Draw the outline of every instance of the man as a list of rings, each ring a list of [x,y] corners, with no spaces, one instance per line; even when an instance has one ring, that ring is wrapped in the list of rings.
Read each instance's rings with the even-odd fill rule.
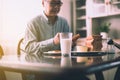
[[[69,31],[69,26],[66,20],[63,18],[59,16],[58,15],[58,14],[63,3],[62,4],[61,0],[42,0],[42,4],[44,9],[43,14],[41,14],[30,21],[27,26],[24,39],[25,46],[24,48],[25,52],[29,55],[37,54],[37,56],[41,56],[42,53],[46,51],[55,50],[59,50],[60,48],[59,42],[60,44],[59,36],[59,32],[69,32],[70,30]]]

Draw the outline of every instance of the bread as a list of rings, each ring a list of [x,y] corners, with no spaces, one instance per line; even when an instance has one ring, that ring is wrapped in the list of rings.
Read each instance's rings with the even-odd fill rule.
[[[77,40],[79,37],[80,39],[80,34],[77,34],[73,36],[72,39],[73,42]]]
[[[86,45],[89,49],[91,51],[100,51],[102,47],[102,36],[100,35],[91,35],[93,36],[88,36],[86,39]]]

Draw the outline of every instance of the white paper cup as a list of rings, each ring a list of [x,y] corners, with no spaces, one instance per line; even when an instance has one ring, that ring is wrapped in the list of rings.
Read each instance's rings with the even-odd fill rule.
[[[61,67],[71,67],[72,66],[72,62],[70,57],[66,57],[62,56],[61,59]]]
[[[88,51],[88,47],[86,46],[76,46],[76,51],[81,52],[87,52]]]
[[[77,52],[87,52],[88,51],[88,47],[86,46],[78,45],[75,47]],[[77,57],[77,62],[87,62],[88,61],[88,57]]]

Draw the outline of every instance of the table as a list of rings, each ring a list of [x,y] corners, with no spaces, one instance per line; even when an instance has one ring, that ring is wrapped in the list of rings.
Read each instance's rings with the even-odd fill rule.
[[[29,76],[33,75],[32,79],[33,78],[34,78],[33,80],[68,80],[89,80],[87,76],[85,75],[94,74],[95,74],[96,78],[96,80],[104,80],[104,77],[102,71],[103,71],[116,67],[118,67],[117,73],[115,79],[116,80],[118,80],[120,71],[119,66],[120,68],[120,62],[119,53],[112,54],[104,53],[106,52],[100,53],[96,52],[98,53],[91,52],[90,54],[88,53],[81,53],[77,52],[79,53],[73,53],[71,58],[59,55],[43,55],[43,57],[39,58],[35,56],[30,57],[32,56],[27,57],[27,60],[24,60],[22,54],[21,57],[19,57],[17,55],[13,55],[3,56],[0,61],[0,75],[3,75],[0,78],[0,80],[6,80],[6,78],[4,72],[4,71],[8,71],[17,72],[21,73],[22,75],[23,80],[26,80],[26,78],[32,78]]]

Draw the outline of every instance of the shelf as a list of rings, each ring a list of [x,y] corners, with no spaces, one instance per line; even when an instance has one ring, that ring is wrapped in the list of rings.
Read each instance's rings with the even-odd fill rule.
[[[120,4],[120,0],[119,2],[112,2],[113,5]]]
[[[104,3],[104,0],[94,0],[94,4],[95,3],[99,4]]]
[[[82,17],[78,17],[77,20],[86,20],[86,16],[80,16]]]
[[[105,13],[101,14],[99,14],[91,16],[90,18],[96,18],[105,17],[109,16]]]
[[[93,18],[97,18],[106,17],[113,16],[120,15],[120,10],[116,12],[112,12],[107,14],[100,14],[92,16],[90,17]]]
[[[87,30],[86,27],[81,27],[83,28],[77,28],[77,30]]]
[[[111,30],[109,37],[110,36],[111,38],[111,35],[114,39],[115,38],[118,36],[120,36],[115,34],[118,33],[119,35],[119,32],[120,31],[117,31],[119,23],[120,17],[120,0],[91,0],[87,0],[86,5],[86,13],[87,11],[86,16],[87,16],[86,18],[87,36],[95,34],[100,34],[100,31],[98,30],[100,25],[106,22],[110,22],[112,25],[110,26],[114,29],[116,30],[114,30]],[[115,35],[117,35],[115,37],[114,38],[114,34]],[[109,1],[110,1],[112,2],[109,3]],[[117,30],[115,31],[117,32],[114,32],[114,31]],[[108,1],[108,3],[106,2]],[[115,25],[117,26],[114,26]]]
[[[96,3],[93,5],[98,6],[104,6],[106,4],[102,3]]]
[[[107,16],[111,16],[120,15],[120,10],[116,12],[112,12]]]
[[[73,2],[73,17],[74,15],[73,21],[74,19],[73,28],[74,34],[78,34],[77,33],[81,34],[81,37],[86,37],[87,31],[85,27],[86,25],[86,0],[72,0]]]
[[[86,6],[81,6],[83,7],[78,7],[77,10],[85,10],[86,8]]]

